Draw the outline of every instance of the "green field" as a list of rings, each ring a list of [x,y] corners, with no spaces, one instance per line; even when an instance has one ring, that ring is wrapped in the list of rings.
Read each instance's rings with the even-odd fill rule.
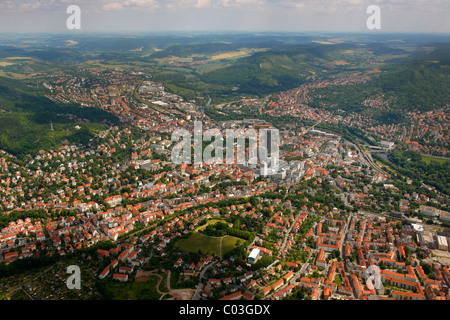
[[[438,158],[434,157],[422,156],[421,160],[427,163],[436,162],[440,164],[443,164],[449,161],[450,161],[450,160],[446,159]]]
[[[342,284],[342,280],[340,276],[340,275],[337,274],[335,277],[334,284],[335,282],[338,286]]]
[[[111,280],[104,287],[102,291],[104,298],[110,300],[158,300],[161,295],[157,292],[156,288],[158,281],[158,277],[154,276],[147,281],[139,282],[133,282],[121,283],[117,281]]]
[[[181,239],[176,242],[175,247],[183,251],[194,252],[198,252],[200,249],[203,254],[211,254],[217,256],[222,256],[236,247],[236,243],[239,241],[243,242],[245,240],[235,237],[229,236],[227,235],[221,238],[217,237],[212,237],[196,232],[194,232],[189,238],[185,239]]]

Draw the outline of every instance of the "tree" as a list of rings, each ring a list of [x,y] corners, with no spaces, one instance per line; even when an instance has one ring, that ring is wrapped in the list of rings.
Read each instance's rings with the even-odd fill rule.
[[[258,270],[266,267],[270,265],[273,261],[273,257],[267,255],[263,255],[254,265],[254,270]]]

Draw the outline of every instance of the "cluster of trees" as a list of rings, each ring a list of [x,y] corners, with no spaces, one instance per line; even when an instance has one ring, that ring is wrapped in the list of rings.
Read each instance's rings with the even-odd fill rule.
[[[433,62],[421,60],[416,60],[402,64],[399,64],[398,68],[381,76],[375,83],[386,93],[395,92],[396,98],[393,107],[399,111],[406,109],[417,109],[423,111],[428,111],[438,107],[444,106],[450,102],[450,88],[449,75],[450,71],[448,61]],[[447,56],[450,51],[447,47]]]
[[[42,208],[38,210],[20,211],[11,211],[9,215],[4,214],[0,214],[0,229],[8,226],[11,221],[16,221],[19,219],[25,220],[26,218],[30,218],[32,222],[43,219],[52,218],[57,218],[61,216],[66,217],[75,215],[74,211],[66,210],[64,209],[51,214],[47,213]]]
[[[199,232],[209,236],[220,237],[227,235],[236,237],[251,241],[255,238],[255,235],[251,232],[235,228],[230,227],[227,223],[221,222],[217,222],[217,223],[209,225],[205,228]]]
[[[20,259],[16,260],[9,264],[4,264],[0,265],[0,278],[7,277],[17,274],[43,267],[49,266],[61,260],[61,257],[57,254],[52,255],[43,255],[39,257],[32,257]]]
[[[313,45],[300,45],[286,46],[263,52],[259,52],[247,57],[241,58],[231,65],[198,75],[203,82],[226,86],[226,87],[239,86],[239,91],[241,94],[261,96],[273,93],[279,91],[285,91],[299,86],[306,80],[307,72],[312,71],[319,72],[323,70],[324,66],[318,67],[318,64],[325,62],[334,60],[336,52],[345,48],[354,48],[353,46],[345,44],[323,46]],[[338,72],[341,67],[328,69],[328,74]]]
[[[433,269],[431,265],[426,263],[421,263],[421,266],[425,274],[431,279],[435,280],[436,278],[435,274],[434,273]]]
[[[431,62],[426,60],[416,59],[418,60],[401,60],[388,68],[377,78],[367,82],[350,85],[333,86],[315,89],[312,94],[314,100],[309,104],[313,107],[326,108],[332,110],[339,109],[345,112],[356,112],[372,116],[379,121],[388,124],[404,121],[402,114],[405,109],[427,111],[447,105],[450,101],[449,68],[448,61]],[[362,104],[365,99],[382,94],[389,105],[384,109],[368,108]],[[446,48],[447,55],[450,49]]]
[[[314,89],[312,93],[313,99],[310,104],[311,107],[324,108],[331,110],[340,109],[349,112],[365,112],[366,107],[361,103],[371,96],[374,96],[380,92],[369,83],[359,83],[351,85],[344,85],[327,87]]]
[[[72,142],[86,143],[93,137],[95,130],[99,129],[99,124],[116,125],[120,123],[119,119],[114,115],[96,107],[83,107],[74,103],[61,105],[47,99],[43,90],[30,88],[20,81],[0,78],[0,103],[5,111],[9,111],[0,115],[0,148],[18,156],[23,156],[28,153],[32,153],[41,149],[48,149],[54,147],[62,140],[67,139]],[[78,131],[72,130],[76,122],[69,119],[66,115],[72,115],[87,121],[81,125],[82,129]],[[53,133],[50,129],[50,120],[56,129]]]
[[[440,191],[446,194],[450,194],[450,161],[446,161],[441,163],[434,161],[426,162],[422,160],[422,156],[414,150],[407,150],[405,146],[400,145],[392,151],[388,156],[392,166],[398,171],[414,180],[418,179],[427,184],[434,186]]]

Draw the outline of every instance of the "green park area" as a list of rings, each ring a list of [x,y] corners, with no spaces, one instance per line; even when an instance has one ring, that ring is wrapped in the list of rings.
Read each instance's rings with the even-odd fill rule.
[[[211,254],[217,256],[223,257],[224,254],[232,250],[244,242],[245,240],[233,236],[227,235],[220,237],[208,236],[197,231],[204,229],[207,226],[218,222],[222,220],[210,220],[208,223],[198,228],[187,238],[178,240],[175,245],[176,248],[183,251],[194,252],[196,253],[200,251],[204,254]]]

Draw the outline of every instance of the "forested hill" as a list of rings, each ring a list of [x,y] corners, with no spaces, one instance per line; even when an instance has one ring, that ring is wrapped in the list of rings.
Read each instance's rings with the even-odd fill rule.
[[[323,67],[322,64],[341,58],[340,51],[355,48],[355,46],[346,44],[338,44],[336,45],[322,45],[292,46],[287,49],[278,49],[256,53],[251,56],[240,59],[233,64],[229,66],[201,75],[201,80],[205,82],[221,85],[235,85],[240,87],[240,92],[249,94],[264,95],[278,91],[287,90],[297,86],[304,82],[307,77],[320,72],[324,69],[337,70],[338,68],[331,68]]]
[[[118,124],[119,120],[114,116],[98,108],[88,107],[82,107],[76,104],[60,105],[47,99],[42,91],[28,86],[19,81],[0,77],[0,148],[15,155],[20,157],[28,153],[33,153],[41,149],[55,147],[64,140],[83,143],[88,141],[97,131],[105,127],[102,123],[107,124]],[[86,120],[81,126],[81,130],[74,129],[75,122],[65,116],[69,114]],[[51,131],[50,121],[55,129]]]
[[[368,114],[385,123],[400,122],[405,110],[427,111],[443,107],[450,104],[450,45],[446,43],[433,43],[420,45],[413,50],[381,43],[355,44],[342,43],[329,45],[298,45],[255,53],[248,57],[244,57],[225,67],[198,75],[202,82],[222,86],[239,88],[239,93],[260,96],[291,89],[309,81],[324,79],[348,71],[369,75],[372,80],[363,83],[325,87],[312,92],[313,99],[311,106]],[[384,109],[372,109],[363,104],[365,100],[374,98],[383,95],[388,107]]]
[[[415,60],[407,64],[401,66],[396,70],[386,73],[373,83],[375,86],[379,86],[383,92],[388,94],[393,93],[396,97],[394,106],[402,109],[427,111],[450,104],[450,66],[448,61],[439,61]]]
[[[384,122],[396,122],[401,121],[402,115],[405,111],[428,111],[450,105],[450,45],[441,45],[431,52],[418,54],[391,62],[382,68],[379,76],[368,82],[351,85],[333,86],[314,90],[312,94],[314,98],[311,104],[314,107],[324,107],[330,109],[340,109],[346,111],[352,111],[375,115]],[[371,109],[363,105],[364,100],[378,96],[383,95],[388,104],[388,108],[382,110]]]

